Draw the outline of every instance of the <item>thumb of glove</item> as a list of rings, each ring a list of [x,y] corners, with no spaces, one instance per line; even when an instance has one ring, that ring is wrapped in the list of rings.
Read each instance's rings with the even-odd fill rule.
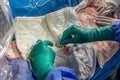
[[[52,48],[53,44],[52,42],[48,40],[44,40],[43,43],[47,46],[51,46]]]
[[[37,43],[41,45],[51,46],[52,48],[53,44],[51,41],[47,40],[41,41],[43,40],[37,40],[36,44]]]

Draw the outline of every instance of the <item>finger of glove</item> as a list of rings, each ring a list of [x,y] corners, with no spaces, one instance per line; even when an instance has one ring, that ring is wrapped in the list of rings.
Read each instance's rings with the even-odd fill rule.
[[[39,39],[39,41],[38,39],[35,45],[35,46],[39,47],[43,47],[44,45],[43,41]]]
[[[40,45],[41,47],[42,39],[41,41],[40,39],[36,41],[36,44],[31,48],[33,49],[37,49]]]
[[[74,43],[74,38],[69,38],[61,42],[61,44],[65,45],[70,43]]]
[[[52,48],[53,44],[52,42],[48,40],[44,40],[43,43],[47,46],[51,46]]]
[[[41,44],[38,45],[41,45],[41,49],[43,49],[43,51],[46,50],[45,53],[48,53],[46,52],[51,53],[48,55],[52,55],[52,56],[54,60],[55,55],[55,51],[51,48],[47,46],[53,46],[53,43],[52,42],[48,40],[45,40],[39,43]]]
[[[61,41],[65,39],[69,36],[71,35],[71,27],[67,29],[63,32],[63,34],[61,40]]]
[[[55,51],[51,48],[47,46],[51,46],[52,48],[53,44],[52,42],[48,40],[44,40],[43,42],[44,44],[47,48],[48,50],[49,48],[49,52],[52,56],[53,54],[53,58],[55,55]]]
[[[53,46],[53,43],[51,41],[47,40],[41,41],[43,40],[37,40],[36,44],[35,45],[36,47],[43,48],[46,46]]]
[[[60,43],[69,38],[69,39],[73,37],[71,36],[74,35],[74,30],[76,26],[77,25],[72,25],[72,26],[63,32],[63,35],[61,39]]]
[[[43,41],[39,39],[35,42],[37,43],[35,44],[40,43]]]
[[[72,30],[71,32],[67,32],[67,34],[63,33],[63,35],[61,39],[60,44],[63,44],[61,43],[68,39],[72,39],[72,34],[73,36]]]
[[[42,48],[41,45],[42,40],[37,40],[35,45],[33,45],[33,46],[30,53],[29,58],[31,59],[35,57],[36,55],[37,52],[38,54],[38,49],[41,49]]]

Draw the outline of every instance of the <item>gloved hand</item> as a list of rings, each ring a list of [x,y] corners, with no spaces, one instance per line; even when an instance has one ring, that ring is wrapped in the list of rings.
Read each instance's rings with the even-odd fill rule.
[[[98,8],[97,10],[99,15],[101,16],[105,16],[113,12],[119,7],[120,1],[118,0],[105,0],[105,4],[99,7]]]
[[[101,25],[112,25],[115,21],[119,20],[117,19],[104,16],[98,16],[96,20],[96,24]]]
[[[31,65],[32,68],[34,73],[36,76],[38,80],[45,80],[46,77],[49,72],[54,69],[54,64],[53,66],[55,56],[55,52],[49,47],[47,46],[53,46],[53,43],[47,40],[43,41],[42,40],[38,40],[32,49],[30,53],[29,58]]]
[[[72,25],[72,26],[63,32],[63,37],[62,35],[61,42],[59,43],[63,44],[76,43],[83,43],[97,41],[110,40],[114,40],[114,29],[113,31],[112,26],[106,26],[98,28],[94,28],[90,29],[88,28],[84,28],[74,25]]]

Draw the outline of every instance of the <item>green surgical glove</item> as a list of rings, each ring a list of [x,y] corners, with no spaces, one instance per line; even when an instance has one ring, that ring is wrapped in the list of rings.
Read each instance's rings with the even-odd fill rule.
[[[53,46],[53,43],[47,40],[43,41],[42,40],[38,40],[32,49],[30,53],[29,58],[31,65],[32,68],[34,73],[36,76],[38,80],[45,80],[46,77],[49,72],[54,69],[54,65],[53,65],[55,57],[55,52],[49,47],[47,46]]]
[[[63,37],[62,35],[61,42],[59,43],[63,44],[76,43],[83,43],[97,41],[112,40],[114,40],[114,29],[113,31],[112,26],[106,26],[98,28],[94,28],[90,29],[88,28],[84,28],[74,25],[72,25],[72,26],[63,32]]]

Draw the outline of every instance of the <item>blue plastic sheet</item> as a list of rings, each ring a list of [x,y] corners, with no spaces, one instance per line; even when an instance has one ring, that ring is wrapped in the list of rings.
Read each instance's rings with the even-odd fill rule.
[[[13,17],[20,16],[41,16],[54,11],[67,7],[73,7],[80,3],[82,0],[9,0],[10,5],[12,10]]]
[[[120,20],[118,18],[117,22],[116,20],[114,24],[112,24],[113,29],[115,32],[115,41],[116,41],[120,42]]]
[[[115,55],[108,61],[104,64],[103,68],[99,68],[101,67],[97,68],[97,69],[95,73],[91,79],[89,80],[105,80],[115,72],[117,72],[118,68],[119,70],[120,64],[120,48]]]
[[[117,74],[115,78],[115,80],[119,80],[120,78],[120,67],[117,72]]]
[[[47,77],[46,80],[78,80],[76,75],[73,69],[72,69],[65,67],[59,67],[55,69],[50,72]]]

